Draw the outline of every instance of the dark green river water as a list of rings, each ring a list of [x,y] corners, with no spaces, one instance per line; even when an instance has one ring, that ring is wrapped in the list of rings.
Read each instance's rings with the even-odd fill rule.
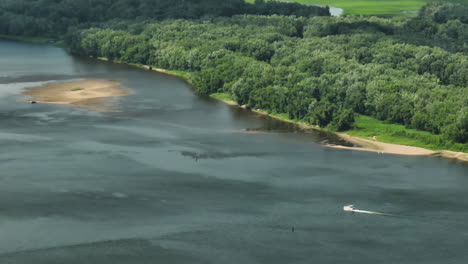
[[[408,157],[326,148],[320,145],[327,135],[299,131],[292,126],[205,98],[194,95],[189,85],[177,78],[126,66],[72,57],[60,48],[0,40],[0,263],[64,264],[89,263],[107,264],[186,263],[373,263],[468,263],[468,166],[458,161],[433,157]],[[20,90],[48,82],[78,79],[118,80],[135,95],[109,101],[120,111],[105,113],[67,106],[25,103]],[[344,213],[342,206],[353,203],[359,209],[388,213],[392,216]],[[268,132],[244,133],[251,129]]]

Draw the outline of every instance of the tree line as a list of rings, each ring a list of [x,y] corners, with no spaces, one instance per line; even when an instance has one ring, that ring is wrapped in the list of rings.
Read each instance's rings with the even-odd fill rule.
[[[381,120],[443,135],[446,140],[461,143],[468,143],[468,51],[466,41],[468,30],[464,12],[452,13],[446,10],[462,10],[467,5],[444,4],[434,3],[423,8],[417,18],[403,17],[384,18],[374,17],[349,17],[262,15],[213,16],[198,19],[140,20],[116,19],[83,27],[70,26],[62,37],[71,51],[84,56],[103,57],[118,61],[187,72],[191,74],[196,92],[203,95],[215,93],[227,93],[240,104],[274,113],[286,113],[291,118],[337,131],[346,130],[353,126],[355,114],[368,115]],[[260,1],[256,5],[265,5]]]
[[[3,34],[37,36],[54,36],[65,33],[71,27],[88,28],[110,20],[137,20],[141,21],[149,19],[158,20],[171,18],[188,19],[208,18],[244,14],[271,15],[275,14],[284,15],[292,15],[308,17],[315,16],[330,16],[328,7],[307,6],[295,3],[288,3],[273,1],[257,1],[253,5],[242,0],[121,0],[0,0],[0,30]]]

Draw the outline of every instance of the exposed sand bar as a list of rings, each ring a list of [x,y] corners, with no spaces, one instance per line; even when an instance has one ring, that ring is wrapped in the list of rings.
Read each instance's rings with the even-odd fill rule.
[[[337,134],[346,141],[361,147],[351,147],[336,145],[326,145],[329,147],[343,149],[349,149],[362,151],[375,152],[385,154],[407,155],[414,156],[427,156],[431,155],[457,159],[464,161],[468,161],[468,153],[448,151],[445,150],[441,151],[434,151],[422,148],[410,146],[394,144],[385,143],[373,140],[354,137],[346,134]]]
[[[346,134],[337,134],[346,141],[356,145],[357,145],[362,147],[350,147],[333,145],[329,145],[329,147],[345,149],[352,149],[372,152],[376,152],[389,154],[410,155],[433,155],[437,152],[430,150],[426,149],[417,147],[401,145],[385,143],[372,140],[368,139],[364,139],[350,136]]]
[[[108,98],[124,96],[130,95],[130,92],[120,86],[120,82],[115,81],[95,80],[84,80],[78,81],[52,83],[27,89],[22,95],[31,96],[33,100],[39,103],[64,104],[71,104],[75,105],[103,111],[108,110],[108,106],[104,107],[106,103],[104,99]]]

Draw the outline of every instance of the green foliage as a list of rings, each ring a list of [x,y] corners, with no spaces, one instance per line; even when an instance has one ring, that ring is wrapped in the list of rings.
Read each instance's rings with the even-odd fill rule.
[[[164,72],[168,74],[180,77],[187,81],[187,82],[192,83],[192,73],[184,71],[170,70],[165,70]]]
[[[209,95],[211,96],[210,97],[220,100],[225,101],[234,101],[230,94],[224,93],[214,93]]]
[[[95,28],[74,33],[70,46],[73,52],[94,57],[104,56],[114,60],[138,62],[165,69],[191,72],[197,93],[207,95],[215,93],[228,93],[237,103],[272,113],[287,113],[289,119],[299,120],[338,131],[349,129],[354,121],[354,113],[370,115],[379,119],[431,132],[459,142],[467,142],[464,120],[459,121],[460,112],[466,105],[468,80],[466,55],[450,53],[442,49],[402,43],[392,35],[386,36],[405,26],[409,19],[357,18],[313,18],[309,20],[276,16],[269,17],[241,16],[230,18],[218,18],[210,21],[169,21],[145,25],[141,33],[137,35],[121,30]],[[268,59],[257,54],[259,49],[269,50]],[[303,38],[299,38],[296,29],[298,24],[303,25]],[[137,47],[148,52],[132,52]],[[290,30],[285,30],[285,25],[291,25]],[[247,35],[249,40],[242,41]]]
[[[445,23],[451,20],[460,20],[461,23],[468,23],[468,5],[460,5],[443,2],[436,2],[436,3],[429,5],[424,6],[419,12],[419,16],[424,19],[429,19],[436,22],[440,24]]]
[[[450,140],[448,140],[441,135],[436,135],[423,131],[412,129],[408,129],[401,125],[386,123],[367,116],[363,116],[361,115],[356,118],[355,128],[354,128],[345,132],[350,135],[369,139],[376,136],[378,141],[389,143],[415,146],[435,150],[447,150],[468,152],[468,144],[464,144],[456,143]]]
[[[96,24],[114,20],[124,21],[122,20],[142,21],[153,19],[159,20],[172,18],[187,19],[209,18],[245,14],[274,15],[273,14],[302,16],[306,17],[317,16],[330,16],[328,8],[312,6],[307,7],[299,4],[290,4],[279,2],[272,2],[253,4],[249,4],[242,0],[111,0],[1,0],[0,5],[0,34],[34,36],[53,36],[66,33],[69,28],[86,28]],[[133,27],[132,32],[138,31],[138,27]]]
[[[463,13],[450,14],[448,22],[434,17],[446,16],[445,5],[435,4],[426,7],[417,18],[400,17],[392,18],[362,17],[305,17],[244,15],[229,17],[207,17],[196,20],[134,21],[118,19],[103,23],[83,24],[77,27],[69,27],[64,38],[71,52],[85,56],[104,57],[117,61],[166,69],[171,72],[184,73],[193,83],[198,94],[227,97],[241,105],[280,115],[289,119],[337,131],[347,130],[357,125],[356,131],[371,131],[400,140],[411,140],[411,144],[426,144],[432,148],[447,146],[453,149],[463,149],[468,141],[468,48],[465,37],[468,31]],[[360,118],[354,125],[356,115],[366,115],[388,123],[398,124],[398,130],[373,130],[371,126],[362,126]],[[425,134],[417,133],[410,129],[423,130]],[[257,1],[257,6],[267,6],[261,1]],[[370,122],[377,129],[380,123]],[[455,5],[447,4],[449,9]]]
[[[344,9],[344,14],[349,15],[398,15],[416,15],[418,10],[427,3],[440,1],[438,0],[384,0],[386,1],[378,0],[289,0],[288,1],[314,5],[315,4],[332,6],[342,8]],[[442,2],[466,3],[466,0],[445,0]],[[256,0],[249,0],[246,2],[253,2]]]
[[[339,131],[343,131],[351,129],[355,121],[355,116],[354,112],[350,109],[346,109],[346,110],[340,112],[333,120],[330,124],[330,127],[334,130]]]

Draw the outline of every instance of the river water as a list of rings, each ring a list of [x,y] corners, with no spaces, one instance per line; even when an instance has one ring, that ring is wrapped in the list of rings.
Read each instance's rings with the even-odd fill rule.
[[[73,57],[60,48],[0,40],[0,263],[68,264],[79,263],[117,264],[124,263],[444,263],[466,263],[468,254],[468,165],[451,160],[433,157],[408,157],[326,148],[319,144],[327,135],[302,132],[292,126],[205,98],[195,96],[189,85],[177,78],[121,65]],[[108,101],[120,111],[103,113],[75,107],[43,104],[29,105],[19,93],[24,87],[35,86],[51,81],[85,79],[120,80],[134,95]],[[358,209],[387,213],[393,216],[344,213],[342,206],[353,203]]]

